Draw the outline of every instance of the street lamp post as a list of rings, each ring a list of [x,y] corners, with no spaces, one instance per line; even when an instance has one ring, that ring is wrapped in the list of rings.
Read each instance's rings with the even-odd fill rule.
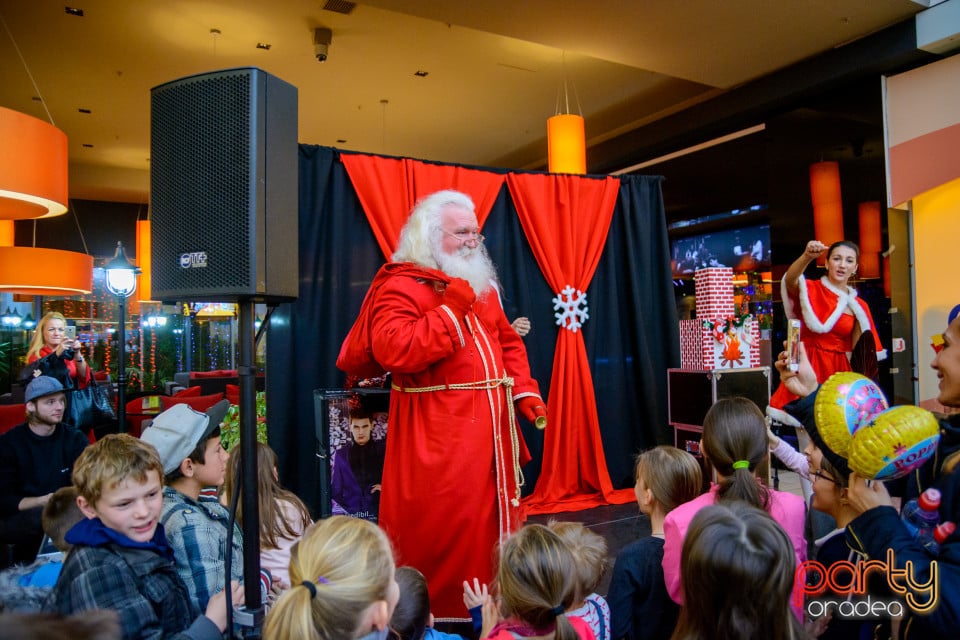
[[[117,410],[118,423],[120,432],[126,432],[125,415],[126,382],[125,363],[125,322],[126,300],[134,291],[136,287],[136,277],[140,270],[127,259],[122,242],[118,242],[114,257],[105,265],[106,283],[107,290],[117,297],[119,302],[118,373],[117,379],[118,387],[117,397],[118,401]]]

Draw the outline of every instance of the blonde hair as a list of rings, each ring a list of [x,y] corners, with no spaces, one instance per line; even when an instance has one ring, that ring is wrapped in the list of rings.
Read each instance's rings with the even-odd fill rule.
[[[341,516],[332,516],[311,526],[294,548],[290,563],[290,588],[269,611],[265,621],[264,638],[278,640],[290,639],[337,640],[360,637],[369,631],[360,627],[363,614],[371,604],[387,598],[389,588],[394,578],[394,560],[388,539],[376,525],[363,519]]]
[[[702,470],[695,457],[688,452],[675,447],[661,445],[642,453],[637,457],[635,469],[635,481],[643,480],[645,487],[650,490],[655,501],[660,505],[665,515],[678,506],[694,499],[702,492]]]
[[[279,549],[278,538],[296,539],[311,522],[309,511],[302,501],[292,492],[282,487],[274,475],[277,464],[277,454],[266,444],[256,442],[257,467],[258,471],[257,499],[259,510],[260,541],[262,549]],[[239,443],[231,449],[223,489],[223,493],[228,502],[232,500],[235,487],[240,480],[242,465],[241,447]],[[288,522],[280,508],[280,500],[289,503],[296,512],[296,523]],[[237,503],[236,516],[238,523],[243,523],[242,501]]]
[[[44,334],[47,324],[52,320],[59,320],[63,322],[65,327],[67,322],[64,315],[59,312],[52,311],[45,314],[38,323],[30,342],[27,352],[27,359],[31,356],[40,357],[40,351],[45,345]]]
[[[113,489],[129,477],[140,483],[146,482],[148,472],[152,470],[157,472],[161,485],[163,480],[163,468],[157,449],[150,444],[127,434],[109,434],[86,448],[77,459],[73,473],[73,482],[78,494],[84,498],[90,506],[95,506],[105,490]]]
[[[522,527],[502,544],[497,578],[497,585],[504,615],[513,617],[540,629],[550,627],[556,621],[555,640],[577,640],[578,634],[563,614],[574,602],[576,587],[576,565],[571,551],[558,535],[543,525],[533,524]]]
[[[607,545],[605,539],[592,531],[581,523],[575,522],[564,522],[551,520],[548,524],[548,528],[558,535],[571,551],[576,565],[577,583],[577,592],[574,600],[578,602],[595,591],[600,582],[607,565]]]

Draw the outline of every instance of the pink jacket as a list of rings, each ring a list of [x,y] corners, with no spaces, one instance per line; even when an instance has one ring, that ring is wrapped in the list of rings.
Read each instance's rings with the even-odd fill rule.
[[[683,605],[683,596],[681,582],[681,551],[686,533],[692,519],[701,508],[715,504],[718,485],[713,484],[709,492],[677,507],[667,514],[664,524],[664,551],[662,563],[666,587],[671,598],[679,604]],[[802,497],[789,493],[769,489],[770,495],[769,512],[772,518],[782,526],[790,538],[794,548],[797,566],[806,559],[806,544],[804,536],[805,503]]]

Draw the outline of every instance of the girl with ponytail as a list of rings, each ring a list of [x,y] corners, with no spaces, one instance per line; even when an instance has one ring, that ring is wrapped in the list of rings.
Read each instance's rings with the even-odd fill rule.
[[[389,622],[399,597],[392,551],[388,539],[376,525],[366,520],[344,516],[333,516],[309,527],[291,555],[290,568],[291,588],[281,596],[266,617],[263,637],[267,640],[284,640],[290,638],[308,640],[342,640],[346,639],[385,640],[389,633]]]
[[[687,530],[693,517],[705,506],[741,501],[765,511],[782,527],[790,539],[794,550],[797,566],[806,559],[806,543],[804,539],[804,523],[806,506],[802,497],[770,488],[765,485],[769,463],[765,417],[756,404],[745,398],[734,397],[718,400],[705,415],[701,449],[705,460],[714,471],[715,481],[708,492],[676,508],[667,515],[664,522],[664,546],[663,567],[666,586],[671,598],[679,604],[683,604],[681,577],[681,553]],[[796,614],[801,615],[800,608],[795,608]]]
[[[573,604],[577,588],[577,574],[575,560],[571,551],[556,533],[543,525],[533,524],[523,527],[507,539],[501,547],[495,589],[499,594],[499,602],[488,595],[484,595],[482,607],[483,623],[480,638],[497,640],[513,640],[519,638],[536,638],[540,640],[594,640],[593,632],[583,620],[566,616],[564,612]]]

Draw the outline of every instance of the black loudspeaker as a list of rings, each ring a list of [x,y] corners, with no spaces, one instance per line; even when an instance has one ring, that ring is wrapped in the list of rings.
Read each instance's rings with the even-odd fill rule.
[[[151,89],[152,299],[166,301],[288,301],[298,297],[298,117],[297,88],[257,68],[237,68],[181,78]]]

